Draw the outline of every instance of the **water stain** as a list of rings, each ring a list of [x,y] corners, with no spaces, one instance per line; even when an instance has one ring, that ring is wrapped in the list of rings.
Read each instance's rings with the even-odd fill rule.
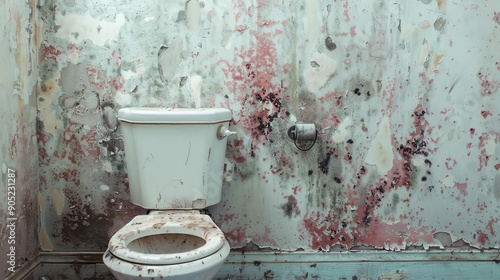
[[[436,0],[438,6],[441,11],[443,11],[446,9],[447,3],[446,5],[446,0]]]
[[[54,248],[51,242],[44,225],[42,224],[40,231],[39,237],[40,239],[40,245],[42,250],[45,251],[53,251]]]
[[[64,205],[64,199],[62,194],[59,190],[54,188],[51,193],[52,194],[52,198],[56,211],[56,212],[59,217],[62,213],[62,212]]]

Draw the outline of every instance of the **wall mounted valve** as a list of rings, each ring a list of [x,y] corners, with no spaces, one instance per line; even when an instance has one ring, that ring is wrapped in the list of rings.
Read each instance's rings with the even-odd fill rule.
[[[317,139],[317,135],[318,133],[316,129],[315,124],[296,124],[289,128],[287,133],[289,138],[294,141],[295,146],[302,151],[307,151],[311,149],[314,145]]]

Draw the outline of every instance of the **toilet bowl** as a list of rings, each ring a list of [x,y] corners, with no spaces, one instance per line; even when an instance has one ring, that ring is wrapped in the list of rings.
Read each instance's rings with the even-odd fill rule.
[[[137,216],[113,235],[103,258],[104,263],[118,279],[199,279],[211,279],[217,272],[229,254],[230,248],[222,232],[209,217],[196,211],[156,211],[149,214]]]

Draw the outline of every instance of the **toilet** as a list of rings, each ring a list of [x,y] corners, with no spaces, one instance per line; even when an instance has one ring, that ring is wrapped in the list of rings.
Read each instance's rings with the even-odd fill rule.
[[[119,110],[118,117],[122,126],[131,202],[144,208],[150,210],[148,215],[138,215],[112,236],[102,260],[117,279],[212,279],[229,255],[230,247],[223,233],[208,215],[203,214],[200,210],[220,202],[225,152],[227,137],[233,134],[228,128],[231,117],[231,110],[219,108],[202,109],[156,108],[125,108]]]

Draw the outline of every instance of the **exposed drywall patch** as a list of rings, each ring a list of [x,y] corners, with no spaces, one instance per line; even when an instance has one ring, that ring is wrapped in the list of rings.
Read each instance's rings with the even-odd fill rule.
[[[68,39],[70,42],[78,44],[87,39],[92,41],[95,45],[103,47],[108,41],[117,40],[121,27],[126,23],[124,14],[117,14],[114,22],[110,22],[96,19],[88,14],[82,15],[67,13],[63,15],[62,13],[55,13],[55,23],[59,28],[55,35],[58,37]]]
[[[75,64],[69,63],[64,67],[62,68],[60,72],[58,72],[59,76],[57,80],[62,91],[66,94],[77,95],[87,87],[88,85],[83,82],[87,75],[85,63]],[[73,106],[62,106],[64,110]]]
[[[130,94],[119,91],[117,92],[116,92],[114,96],[114,100],[118,105],[125,106],[131,104],[133,96]]]
[[[139,60],[132,62],[122,61],[120,65],[120,73],[122,77],[126,80],[128,80],[140,75],[144,74],[146,70],[145,65],[140,61]]]
[[[370,148],[365,159],[365,163],[376,165],[378,169],[379,175],[384,175],[392,168],[394,155],[392,148],[391,139],[390,125],[388,117],[384,116],[381,121],[379,127],[376,137],[372,140]]]
[[[203,79],[202,77],[198,75],[194,75],[189,79],[191,90],[191,95],[192,101],[195,105],[196,108],[200,108],[201,104],[201,91]]]
[[[111,162],[106,160],[102,162],[103,167],[103,171],[108,172],[112,172],[113,170],[113,166]]]
[[[347,129],[352,125],[352,121],[350,117],[349,116],[345,118],[344,119],[339,125],[337,130],[333,133],[332,138],[333,141],[338,143],[342,142],[350,135],[350,131]]]
[[[454,241],[452,237],[449,233],[445,232],[435,232],[433,236],[435,237],[433,238],[441,244],[441,249],[443,249],[452,245]]]
[[[168,83],[174,76],[176,72],[177,68],[181,62],[181,58],[183,43],[181,39],[177,37],[175,37],[169,46],[161,46],[158,55],[158,67],[160,78],[163,82]]]
[[[484,146],[485,152],[485,153],[487,156],[491,156],[495,154],[496,146],[495,140],[494,139],[490,139],[488,140],[487,140]]]
[[[316,92],[325,86],[330,77],[335,73],[337,66],[337,60],[330,57],[324,53],[320,53],[316,52],[312,56],[310,63],[307,67],[304,73],[304,78],[306,82],[308,89],[312,92]]]
[[[187,25],[190,30],[196,31],[199,29],[200,23],[200,19],[201,9],[200,4],[198,0],[190,0],[187,2],[186,9],[186,15]]]

